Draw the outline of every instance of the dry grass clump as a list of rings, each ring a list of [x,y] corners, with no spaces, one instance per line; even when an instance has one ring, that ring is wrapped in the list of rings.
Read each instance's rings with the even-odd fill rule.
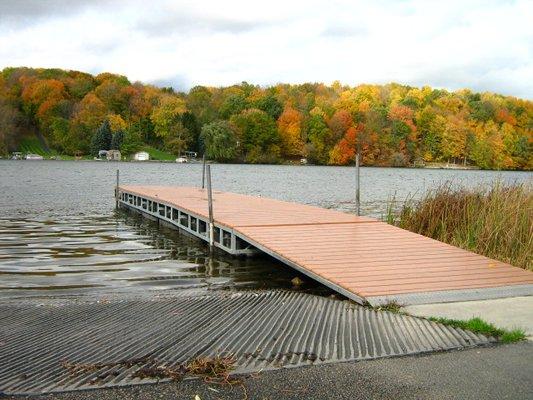
[[[526,269],[533,270],[532,258],[533,252],[533,191],[530,185],[507,185],[497,182],[489,188],[479,187],[475,189],[454,188],[449,182],[429,192],[420,200],[407,200],[398,213],[394,211],[394,201],[389,204],[386,221],[400,227],[470,251]]]
[[[130,368],[134,366],[141,367],[131,374],[132,378],[143,378],[180,380],[186,375],[201,377],[206,383],[228,384],[232,385],[241,383],[240,380],[230,378],[230,372],[234,369],[235,358],[231,356],[223,356],[217,355],[213,357],[198,357],[190,360],[184,364],[172,365],[158,364],[156,360],[145,357],[108,363],[72,363],[65,360],[61,362],[62,366],[72,375],[78,375],[116,367]],[[101,378],[107,378],[109,374],[105,373]]]
[[[204,381],[208,383],[227,384],[240,384],[240,381],[235,379],[233,380],[230,379],[230,373],[233,368],[235,362],[235,358],[231,357],[216,356],[211,358],[201,357],[196,358],[188,362],[186,366],[187,373],[191,375],[202,377]]]

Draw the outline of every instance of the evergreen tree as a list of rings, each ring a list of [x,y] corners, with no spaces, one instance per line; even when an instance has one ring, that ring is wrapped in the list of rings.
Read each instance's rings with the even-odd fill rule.
[[[113,134],[110,146],[110,149],[117,150],[121,150],[122,145],[124,138],[124,133],[121,129]]]
[[[105,120],[99,127],[96,132],[92,139],[91,144],[91,154],[94,156],[98,156],[98,152],[101,150],[109,150],[111,146],[112,137],[111,128],[108,120]]]
[[[198,148],[199,142],[199,138],[201,131],[201,127],[198,121],[193,113],[186,111],[182,116],[182,124],[185,129],[191,134],[191,142],[189,147],[191,151],[197,151],[200,149]]]

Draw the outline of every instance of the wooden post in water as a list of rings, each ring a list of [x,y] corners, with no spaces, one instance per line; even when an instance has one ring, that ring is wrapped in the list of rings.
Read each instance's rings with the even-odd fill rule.
[[[209,221],[209,240],[210,250],[212,250],[214,245],[214,226],[213,207],[211,176],[210,164],[206,166],[207,180],[208,203]]]
[[[116,209],[118,209],[119,205],[119,169],[117,169],[116,172],[116,184],[115,193],[116,205]]]
[[[203,155],[203,159],[202,178],[202,189],[206,188],[205,187],[205,182],[206,166],[206,162],[205,151]]]
[[[356,162],[356,186],[355,191],[356,211],[356,215],[359,216],[360,214],[360,152],[359,145],[357,149],[355,164]]]

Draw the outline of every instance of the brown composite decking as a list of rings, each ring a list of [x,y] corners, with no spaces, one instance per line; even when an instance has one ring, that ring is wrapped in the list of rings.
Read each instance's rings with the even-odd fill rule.
[[[451,301],[529,294],[533,294],[533,273],[387,224],[371,218],[357,216],[323,208],[265,198],[213,191],[214,222],[232,230],[239,236],[263,251],[355,300],[378,304],[393,300],[406,304],[426,302]],[[186,187],[120,186],[121,190],[170,204],[203,217],[208,217],[207,193],[203,189]]]

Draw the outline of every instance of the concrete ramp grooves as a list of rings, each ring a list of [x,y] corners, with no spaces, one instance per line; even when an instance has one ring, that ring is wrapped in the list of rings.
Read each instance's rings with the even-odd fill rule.
[[[282,367],[369,359],[467,347],[489,343],[490,338],[416,318],[385,312],[377,312],[348,302],[288,291],[265,291],[183,297],[160,300],[131,300],[101,304],[72,304],[57,306],[0,305],[0,391],[9,394],[26,394],[74,390],[152,382],[153,380],[132,377],[146,358],[159,365],[176,365],[196,357],[232,354],[236,359],[236,372],[249,372]],[[73,375],[64,368],[63,362],[101,365],[94,370]]]

